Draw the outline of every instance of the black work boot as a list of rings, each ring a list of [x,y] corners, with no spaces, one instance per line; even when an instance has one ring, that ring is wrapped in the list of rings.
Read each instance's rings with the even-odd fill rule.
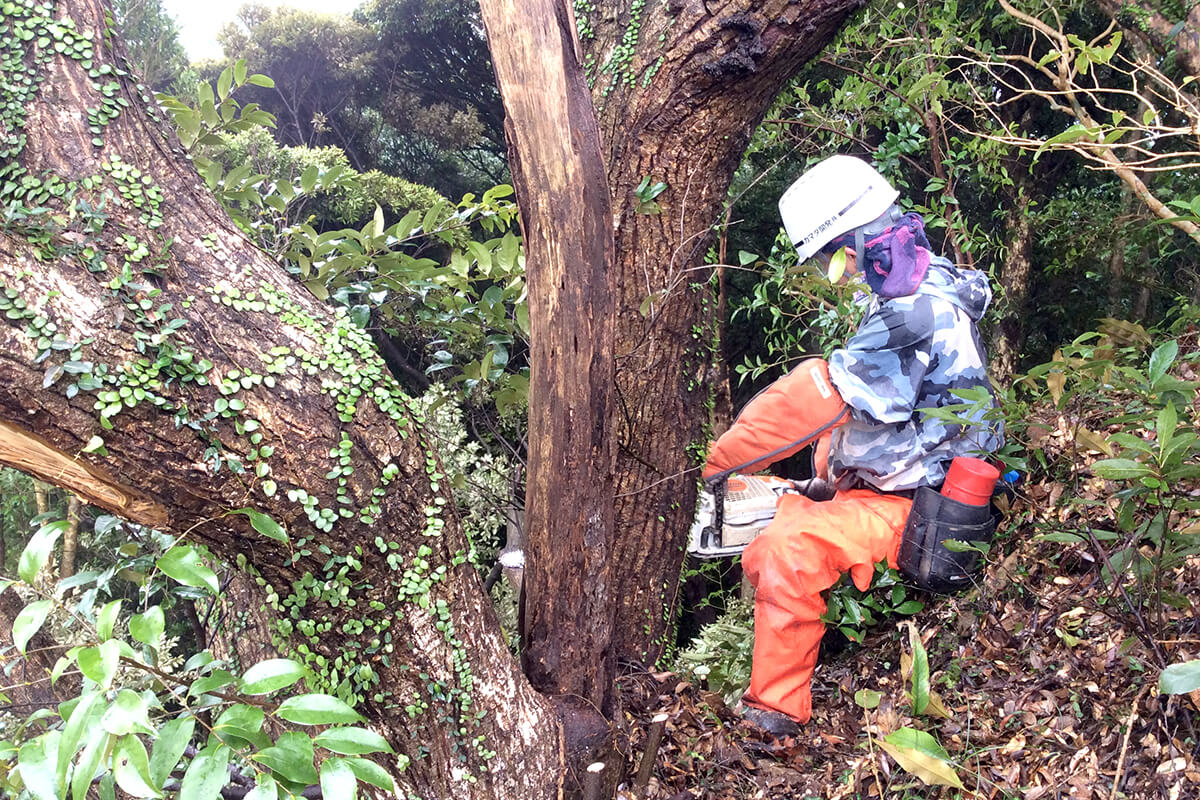
[[[801,732],[801,726],[787,715],[777,711],[760,708],[742,703],[737,708],[742,718],[772,738],[798,737]]]

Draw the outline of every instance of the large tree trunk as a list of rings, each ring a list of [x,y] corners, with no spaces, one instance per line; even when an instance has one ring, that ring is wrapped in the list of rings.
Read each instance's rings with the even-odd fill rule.
[[[997,381],[1007,383],[1017,371],[1020,354],[1024,345],[1026,332],[1024,323],[1028,301],[1032,271],[1033,230],[1031,220],[1030,182],[1024,179],[1017,188],[1016,195],[1011,204],[1006,222],[1007,253],[998,275],[1003,294],[1004,311],[993,333],[991,369]]]
[[[88,110],[107,106],[80,59],[93,48],[91,69],[120,68],[98,0],[61,3],[51,16],[21,20],[35,35],[23,44],[24,70],[4,78],[8,98],[0,138],[9,162],[0,175],[5,204],[16,201],[25,217],[0,229],[0,290],[7,315],[0,329],[0,460],[137,522],[175,533],[231,562],[239,553],[278,594],[281,639],[290,656],[307,662],[330,688],[345,679],[353,687],[359,709],[412,763],[396,780],[404,791],[427,797],[554,797],[561,764],[557,725],[547,705],[520,676],[466,554],[467,548],[435,456],[365,332],[314,299],[242,236],[203,186],[144,91],[121,72],[97,78],[114,84],[123,103],[105,125],[90,123]],[[253,505],[288,527],[290,543],[264,538],[230,510]],[[76,58],[58,55],[37,35],[62,16],[91,39],[60,32],[46,41],[67,41]]]
[[[712,228],[721,218],[730,181],[753,132],[780,89],[799,67],[827,43],[859,0],[719,0],[713,2],[672,0],[644,4],[627,2],[588,11],[579,21],[603,139],[616,240],[616,264],[610,281],[616,292],[617,422],[618,444],[614,596],[618,602],[615,633],[617,655],[653,662],[672,649],[679,573],[696,502],[699,471],[710,436],[708,408],[713,392],[716,328],[707,252],[713,241]],[[667,185],[651,206],[641,203],[634,190],[646,178]]]

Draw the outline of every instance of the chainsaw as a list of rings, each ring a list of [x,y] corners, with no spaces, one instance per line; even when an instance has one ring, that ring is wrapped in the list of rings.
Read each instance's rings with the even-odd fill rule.
[[[774,518],[778,501],[783,495],[800,493],[792,481],[769,475],[742,476],[733,475],[706,485],[701,493],[699,507],[690,534],[689,553],[701,559],[713,559],[740,554],[745,548]]]

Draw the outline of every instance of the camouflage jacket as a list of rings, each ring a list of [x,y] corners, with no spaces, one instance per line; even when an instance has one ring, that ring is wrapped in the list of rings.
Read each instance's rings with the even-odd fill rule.
[[[829,358],[831,379],[851,409],[851,420],[834,431],[829,465],[836,485],[844,488],[861,483],[889,492],[941,484],[952,457],[995,452],[1003,443],[1002,423],[997,419],[978,426],[950,424],[921,414],[920,409],[966,403],[950,391],[982,386],[991,392],[986,372],[987,359],[977,326],[992,297],[985,273],[957,269],[946,259],[934,256],[926,276],[914,294],[895,298],[873,298],[857,333]],[[972,418],[979,421],[995,404],[994,397],[989,407],[974,411]]]

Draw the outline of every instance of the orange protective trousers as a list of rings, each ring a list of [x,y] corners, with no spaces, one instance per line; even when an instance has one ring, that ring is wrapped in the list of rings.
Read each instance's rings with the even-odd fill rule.
[[[752,705],[779,711],[803,724],[811,718],[811,682],[825,625],[819,620],[827,605],[821,593],[833,586],[847,570],[857,588],[865,591],[870,585],[876,563],[884,559],[895,568],[900,541],[912,501],[904,496],[883,494],[863,488],[840,493],[834,499],[820,503],[800,495],[785,495],[780,501],[774,521],[744,550],[742,561],[744,572],[755,588],[755,640],[751,682],[743,700]]]

